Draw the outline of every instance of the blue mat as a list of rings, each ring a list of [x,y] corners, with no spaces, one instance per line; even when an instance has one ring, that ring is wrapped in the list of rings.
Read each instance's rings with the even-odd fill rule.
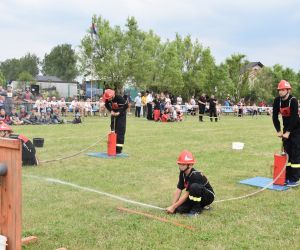
[[[93,153],[87,153],[88,157],[89,156],[100,158],[125,158],[129,156],[129,155],[124,153],[118,154],[115,156],[108,156],[106,152],[95,152]]]
[[[253,177],[255,178],[250,178],[245,180],[239,181],[239,183],[248,185],[253,186],[260,187],[262,188],[268,185],[272,180],[271,178],[261,177]],[[270,185],[267,189],[279,191],[284,191],[288,189],[290,188],[286,186],[274,185]]]

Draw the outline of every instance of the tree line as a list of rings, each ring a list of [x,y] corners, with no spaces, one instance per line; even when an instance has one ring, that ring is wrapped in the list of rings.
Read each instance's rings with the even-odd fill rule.
[[[142,90],[151,90],[157,92],[167,92],[187,98],[191,96],[198,96],[203,92],[210,94],[215,94],[218,98],[223,99],[229,94],[235,100],[243,98],[251,102],[263,100],[270,101],[276,94],[276,87],[281,78],[289,81],[293,87],[293,93],[300,96],[300,71],[296,72],[292,69],[278,64],[264,68],[258,72],[254,81],[249,80],[250,69],[244,70],[249,63],[246,56],[242,54],[234,54],[226,58],[224,62],[217,64],[209,48],[203,46],[198,39],[193,40],[190,35],[183,37],[177,34],[174,40],[163,41],[153,30],[145,31],[140,29],[135,18],[130,16],[126,21],[125,27],[113,26],[106,20],[100,16],[92,16],[93,29],[88,29],[80,42],[79,49],[76,53],[69,43],[56,46],[41,61],[35,54],[28,54],[19,59],[9,59],[0,63],[0,83],[12,79],[26,80],[38,73],[40,67],[43,74],[58,76],[63,80],[72,81],[80,75],[85,78],[94,79],[105,82],[107,87],[121,90],[126,85],[130,85]]]

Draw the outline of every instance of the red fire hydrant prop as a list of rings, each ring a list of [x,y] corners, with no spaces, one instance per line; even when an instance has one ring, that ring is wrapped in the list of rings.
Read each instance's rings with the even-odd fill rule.
[[[113,131],[112,131],[108,134],[107,149],[107,155],[110,156],[116,156],[116,150],[117,134]]]
[[[286,172],[285,168],[287,163],[287,154],[283,153],[278,153],[274,154],[274,165],[273,176],[274,184],[284,186],[286,178]]]

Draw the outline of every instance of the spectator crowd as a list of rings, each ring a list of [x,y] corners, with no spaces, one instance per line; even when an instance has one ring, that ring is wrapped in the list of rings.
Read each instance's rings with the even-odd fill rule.
[[[100,117],[104,117],[108,116],[104,101],[101,96],[97,102],[92,102],[90,98],[85,99],[74,98],[68,102],[63,97],[58,99],[54,96],[44,98],[42,94],[36,96],[31,93],[30,88],[26,88],[22,93],[15,93],[9,84],[6,89],[0,86],[0,121],[4,122],[10,125],[43,124],[58,124],[70,122],[75,123],[82,123],[81,117],[94,116],[98,111]],[[183,113],[196,116],[199,111],[199,121],[202,121],[203,116],[210,116],[211,121],[216,120],[222,113],[227,114],[232,113],[238,117],[248,114],[255,116],[264,112],[270,116],[272,109],[263,102],[259,102],[258,106],[254,103],[246,105],[244,99],[234,102],[227,96],[222,106],[214,96],[208,96],[204,93],[197,99],[193,96],[185,102],[180,95],[176,96],[165,93],[154,93],[150,91],[140,92],[132,101],[129,94],[123,96],[129,103],[128,113],[130,113],[131,103],[134,108],[135,117],[143,117],[149,120],[164,122],[175,122],[182,121],[184,117]],[[68,113],[72,114],[74,118],[71,122],[66,119]],[[205,111],[201,113],[202,108]]]

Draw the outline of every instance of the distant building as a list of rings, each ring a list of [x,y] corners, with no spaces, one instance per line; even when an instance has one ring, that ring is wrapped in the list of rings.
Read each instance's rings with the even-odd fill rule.
[[[258,72],[265,66],[260,62],[251,62],[245,66],[240,70],[240,74],[241,78],[246,72],[250,75],[248,75],[249,83],[250,85],[253,84],[256,79]]]
[[[32,92],[40,93],[44,91],[55,90],[58,92],[60,97],[70,97],[77,96],[78,92],[78,83],[76,82],[70,82],[62,80],[57,77],[53,76],[47,76],[37,75],[35,78],[35,84],[30,84]],[[12,85],[13,88],[18,88],[16,87],[20,85],[18,81],[14,81],[13,80]],[[23,89],[26,86],[22,86]],[[23,84],[26,85],[26,83]]]

